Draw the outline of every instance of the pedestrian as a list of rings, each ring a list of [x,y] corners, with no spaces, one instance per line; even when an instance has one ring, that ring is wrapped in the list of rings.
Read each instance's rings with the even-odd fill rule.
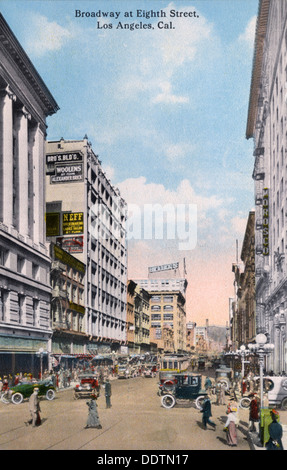
[[[40,403],[38,395],[39,389],[38,387],[34,387],[33,392],[29,399],[29,409],[31,417],[29,421],[25,423],[27,425],[32,424],[32,427],[39,426],[41,423],[40,411],[41,411],[40,407]]]
[[[249,409],[249,431],[252,432],[258,432],[257,425],[256,427],[255,423],[259,423],[259,403],[258,398],[256,393],[253,393],[252,396]]]
[[[105,392],[106,404],[106,408],[111,408],[111,394],[112,396],[111,388],[111,384],[109,380],[109,378],[107,378],[105,384]]]
[[[270,438],[266,444],[266,450],[284,450],[282,442],[283,431],[282,426],[279,422],[279,414],[276,410],[272,409],[270,413],[271,415],[272,421],[268,428]]]
[[[205,384],[205,390],[208,391],[212,388],[212,382],[210,378],[208,377],[206,377]]]
[[[91,400],[85,403],[88,405],[89,412],[87,422],[85,429],[89,428],[93,428],[102,429],[102,427],[100,423],[98,412],[97,401],[97,396],[95,392],[93,392],[91,396]]]
[[[224,384],[221,383],[220,392],[220,400],[219,404],[222,405],[226,405],[225,396],[225,388]]]
[[[228,416],[224,429],[226,431],[227,443],[230,446],[237,446],[237,428],[236,430],[237,418],[236,414],[237,412],[237,408],[233,406],[231,406],[229,413],[228,411]]]
[[[220,403],[221,388],[221,384],[222,383],[218,382],[216,384],[215,394],[216,392],[216,405],[219,405]]]
[[[202,421],[204,429],[207,429],[207,424],[208,424],[214,428],[215,431],[216,427],[216,424],[210,420],[210,418],[212,415],[211,408],[211,404],[210,399],[208,395],[206,395],[206,396],[204,399],[201,411],[203,413],[202,416]]]

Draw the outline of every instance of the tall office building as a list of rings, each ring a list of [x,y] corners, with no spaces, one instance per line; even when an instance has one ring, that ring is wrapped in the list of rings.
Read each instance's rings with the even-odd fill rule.
[[[275,0],[260,0],[259,4],[251,85],[246,136],[254,139],[254,169],[253,176],[255,184],[255,257],[256,291],[256,332],[266,334],[268,341],[275,345],[274,352],[268,358],[266,368],[277,373],[287,370],[287,342],[286,331],[287,309],[287,259],[286,255],[287,233],[287,199],[286,195],[287,181],[287,132],[286,128],[287,114],[286,100],[287,68],[287,2]]]
[[[152,332],[151,337],[153,341],[161,343],[163,338],[164,328],[167,327],[173,332],[173,346],[169,345],[169,350],[180,353],[186,351],[186,291],[188,283],[185,277],[181,277],[179,269],[179,262],[171,263],[158,266],[149,267],[148,272],[148,278],[144,279],[137,279],[133,281],[147,291],[150,295],[150,324]]]
[[[50,261],[46,240],[44,216],[45,210],[45,152],[46,118],[58,111],[58,106],[51,94],[2,16],[0,15],[0,196],[0,346],[1,370],[6,372],[25,371],[35,372],[37,357],[36,353],[41,349],[49,352],[52,332],[50,322],[50,290],[49,283]]]
[[[85,279],[85,297],[84,330],[89,337],[88,349],[92,352],[107,352],[118,350],[126,343],[127,268],[126,232],[125,228],[126,212],[126,204],[119,192],[110,182],[103,171],[100,160],[93,150],[91,144],[86,136],[81,140],[70,140],[48,141],[46,148],[46,213],[47,237],[86,265]]]

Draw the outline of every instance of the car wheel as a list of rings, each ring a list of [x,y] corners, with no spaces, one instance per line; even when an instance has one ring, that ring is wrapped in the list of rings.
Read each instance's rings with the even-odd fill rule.
[[[50,401],[54,399],[55,397],[55,391],[53,389],[49,389],[48,391],[47,389],[46,395],[46,399]]]
[[[175,398],[171,395],[164,395],[161,400],[162,406],[167,409],[168,409],[172,408],[175,404]]]
[[[240,408],[244,409],[248,409],[250,405],[251,401],[250,398],[246,397],[245,397],[241,399],[239,404]]]
[[[4,391],[1,395],[1,401],[5,404],[6,404],[10,403],[9,394],[9,393],[7,390],[5,393]]]
[[[22,403],[23,399],[23,395],[21,393],[17,392],[18,393],[13,394],[11,399],[12,403],[17,405],[18,404]]]
[[[195,401],[195,405],[197,409],[202,409],[202,405],[205,398],[205,397],[206,396],[202,395],[198,397],[197,397]]]
[[[281,405],[281,409],[286,410],[287,410],[287,397],[286,397],[282,400]]]

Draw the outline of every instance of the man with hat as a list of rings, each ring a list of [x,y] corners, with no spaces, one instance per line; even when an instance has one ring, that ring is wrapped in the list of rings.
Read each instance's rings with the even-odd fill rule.
[[[31,416],[31,420],[25,423],[27,425],[32,423],[32,427],[34,427],[41,424],[40,411],[41,411],[39,398],[38,395],[39,389],[36,385],[36,387],[34,387],[33,392],[29,399],[29,408]]]

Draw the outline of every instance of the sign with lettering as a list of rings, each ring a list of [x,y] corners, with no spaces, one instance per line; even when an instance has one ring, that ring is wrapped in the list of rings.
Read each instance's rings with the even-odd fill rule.
[[[268,188],[264,188],[263,191],[263,197],[262,218],[262,224],[263,230],[262,237],[263,253],[264,257],[269,255],[269,192]]]
[[[46,174],[50,176],[50,184],[60,183],[75,182],[83,181],[83,157],[81,153],[77,152],[67,152],[69,153],[57,154],[52,154],[46,155]]]
[[[74,234],[83,233],[84,231],[84,223],[83,216],[84,216],[83,212],[76,212],[74,213],[63,213],[62,216],[62,231],[63,235],[70,234]]]
[[[57,237],[56,239],[56,243],[60,245],[64,250],[70,253],[83,253],[83,245],[84,241],[83,240],[83,236],[77,236],[73,237]]]
[[[174,270],[178,269],[179,265],[179,264],[177,261],[176,263],[172,263],[158,266],[149,267],[148,269],[150,273],[163,271],[168,270]]]

